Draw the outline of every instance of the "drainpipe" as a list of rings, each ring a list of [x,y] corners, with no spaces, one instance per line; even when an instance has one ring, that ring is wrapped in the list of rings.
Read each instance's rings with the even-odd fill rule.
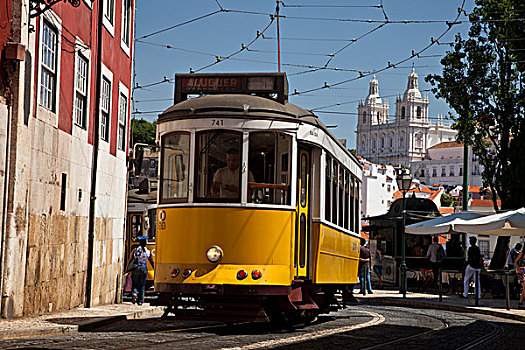
[[[4,169],[3,200],[2,198],[3,207],[1,219],[2,219],[2,231],[0,239],[0,309],[0,315],[4,314],[3,313],[3,287],[4,283],[5,261],[5,244],[7,232],[7,228],[8,192],[9,167],[10,143],[10,125],[12,114],[12,108],[13,110],[12,99],[8,104],[7,116],[6,125],[6,129],[5,158]]]
[[[88,255],[87,260],[86,293],[85,307],[91,307],[93,280],[94,240],[95,212],[96,212],[96,189],[97,177],[98,159],[99,137],[99,126],[100,122],[99,118],[102,75],[102,53],[103,13],[103,5],[101,0],[99,0],[97,5],[98,15],[97,52],[96,60],[97,62],[96,71],[95,102],[94,123],[94,130],[91,178],[90,202],[89,211],[88,234]]]

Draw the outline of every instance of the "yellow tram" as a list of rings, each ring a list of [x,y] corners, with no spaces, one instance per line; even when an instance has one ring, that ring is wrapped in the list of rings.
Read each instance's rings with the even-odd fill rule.
[[[287,102],[288,83],[285,73],[248,73],[244,74],[179,74],[175,80],[175,104],[160,115],[157,124],[157,140],[161,148],[157,225],[155,291],[160,293],[157,304],[167,306],[167,311],[182,319],[217,319],[227,321],[311,318],[320,313],[326,313],[336,304],[334,293],[346,290],[357,281],[360,218],[359,189],[363,172],[359,162],[312,113]]]
[[[126,218],[125,261],[126,263],[133,249],[139,246],[139,237],[143,236],[148,237],[147,242],[147,248],[155,255],[157,193],[158,181],[158,156],[154,154],[149,155],[149,149],[146,155],[142,154],[143,155],[133,162],[140,162],[140,166],[135,165],[135,169],[134,173],[130,175],[128,187]],[[153,286],[154,276],[154,272],[149,262],[147,262],[148,268],[147,285],[148,289]],[[133,155],[137,155],[137,145],[135,145]]]

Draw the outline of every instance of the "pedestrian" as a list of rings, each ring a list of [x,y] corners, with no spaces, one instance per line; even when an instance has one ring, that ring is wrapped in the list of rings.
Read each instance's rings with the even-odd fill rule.
[[[127,263],[126,271],[131,271],[132,281],[132,302],[133,304],[137,303],[139,306],[143,304],[145,291],[146,281],[148,272],[147,267],[148,260],[154,269],[154,262],[151,253],[146,247],[147,241],[147,235],[138,237],[141,246],[136,247],[131,253]]]
[[[433,244],[429,246],[427,253],[427,257],[429,258],[432,271],[433,271],[433,284],[437,285],[439,278],[439,272],[443,261],[446,255],[443,247],[440,243],[437,235],[433,237]]]
[[[524,251],[521,251],[516,258],[514,262],[515,267],[516,265],[516,270],[518,277],[519,283],[521,284],[522,288],[520,299],[518,304],[518,308],[525,308],[524,302],[525,300],[525,256]]]
[[[365,287],[369,294],[373,294],[370,281],[370,277],[371,255],[370,250],[366,246],[366,240],[363,238],[361,238],[361,243],[359,257],[359,266],[360,288],[360,293],[366,296]]]
[[[377,248],[374,257],[374,264],[373,269],[378,279],[378,284],[377,288],[379,289],[383,289],[382,277],[383,267],[383,261],[384,257],[382,252],[380,248]]]
[[[512,270],[516,268],[515,263],[515,261],[521,250],[522,246],[522,244],[521,243],[517,243],[514,248],[511,249],[509,255],[507,263],[509,271],[510,270]]]
[[[481,298],[480,278],[481,262],[481,255],[480,250],[478,246],[476,246],[477,238],[472,236],[469,238],[470,246],[467,252],[467,260],[468,264],[465,271],[464,280],[464,288],[462,296],[467,299],[468,293],[470,280],[473,276],[476,282],[477,281],[476,285],[478,299]]]

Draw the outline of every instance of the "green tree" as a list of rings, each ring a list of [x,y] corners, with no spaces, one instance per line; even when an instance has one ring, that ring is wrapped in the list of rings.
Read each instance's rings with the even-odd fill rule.
[[[441,197],[440,202],[442,207],[451,207],[456,206],[458,205],[458,201],[452,196],[448,194],[444,193],[443,193]]]
[[[132,122],[132,145],[138,143],[142,143],[150,145],[155,145],[156,131],[156,121],[150,122],[144,119],[134,119]]]
[[[441,75],[430,75],[425,78],[434,86],[433,91],[438,98],[444,98],[457,114],[453,127],[458,131],[458,141],[471,145],[484,168],[482,176],[484,185],[501,198],[501,209],[497,204],[497,198],[493,195],[493,202],[495,210],[520,208],[523,202],[521,198],[525,192],[525,177],[516,172],[523,168],[523,156],[520,157],[520,146],[524,146],[523,133],[525,129],[524,118],[524,92],[522,79],[524,74],[522,60],[525,53],[517,48],[523,46],[516,39],[523,38],[525,25],[522,19],[525,8],[523,0],[475,0],[476,6],[469,18],[471,24],[467,39],[457,35],[451,49],[441,61],[443,68]],[[491,267],[502,267],[505,263],[506,252],[508,248],[508,238],[499,237]]]

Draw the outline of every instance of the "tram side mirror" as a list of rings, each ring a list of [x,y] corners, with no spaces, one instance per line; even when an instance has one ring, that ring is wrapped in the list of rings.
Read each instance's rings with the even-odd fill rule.
[[[181,182],[185,180],[185,165],[183,160],[183,156],[181,154],[177,154],[175,158],[175,181],[177,182]]]

